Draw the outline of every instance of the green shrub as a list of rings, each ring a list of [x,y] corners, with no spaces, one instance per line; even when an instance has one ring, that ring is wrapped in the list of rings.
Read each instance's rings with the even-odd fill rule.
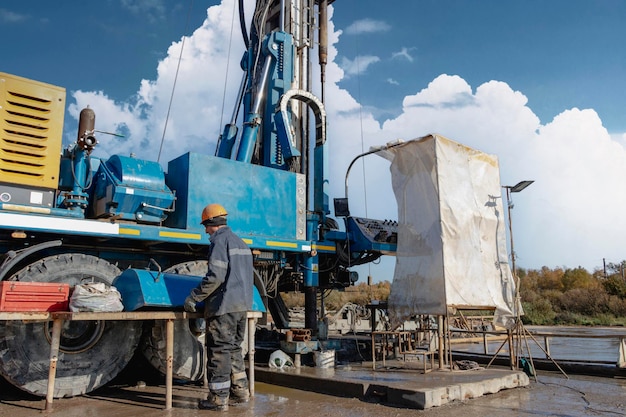
[[[560,298],[560,306],[562,311],[566,312],[577,313],[586,316],[592,317],[597,315],[610,313],[609,308],[609,296],[606,292],[584,288],[575,288],[562,294]]]
[[[609,276],[609,277],[602,281],[602,284],[605,290],[608,294],[617,296],[621,298],[626,298],[626,281],[621,276],[617,275]]]
[[[522,316],[522,322],[526,324],[541,325],[546,325],[553,324],[556,314],[553,309],[551,303],[545,298],[540,298],[531,303],[527,302],[522,302],[522,307],[524,311],[524,316]]]

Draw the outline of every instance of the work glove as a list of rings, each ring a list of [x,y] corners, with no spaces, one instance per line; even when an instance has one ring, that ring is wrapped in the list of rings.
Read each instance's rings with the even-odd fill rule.
[[[185,299],[184,306],[184,310],[188,312],[196,312],[196,301],[190,296],[189,296]]]

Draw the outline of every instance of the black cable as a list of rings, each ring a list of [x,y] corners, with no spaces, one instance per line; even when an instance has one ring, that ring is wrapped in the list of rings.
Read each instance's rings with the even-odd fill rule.
[[[240,26],[242,34],[246,49],[249,49],[250,41],[250,39],[246,29],[245,17],[244,0],[239,0],[239,16]]]

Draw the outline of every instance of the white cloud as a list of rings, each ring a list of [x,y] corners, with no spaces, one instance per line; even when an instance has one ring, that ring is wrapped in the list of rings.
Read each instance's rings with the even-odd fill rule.
[[[9,23],[18,23],[28,19],[30,17],[29,16],[13,12],[9,10],[0,8],[0,22]]]
[[[543,257],[547,258],[552,254],[561,252],[564,264],[570,266],[601,266],[604,257],[611,261],[621,261],[626,257],[617,243],[622,240],[626,225],[623,209],[626,199],[622,180],[626,174],[626,152],[623,145],[612,140],[595,111],[589,109],[581,110],[575,108],[561,112],[552,122],[541,128],[538,135],[531,139],[526,154],[536,168],[534,173],[537,180],[535,190],[527,195],[528,206],[523,215],[530,234],[536,236],[549,236],[546,242],[540,245],[544,251]]]
[[[351,24],[345,29],[345,33],[351,35],[357,35],[365,33],[371,33],[384,32],[390,30],[391,26],[387,23],[383,21],[371,19],[363,19],[355,21]]]
[[[392,59],[401,58],[399,59],[403,58],[409,61],[409,62],[413,62],[414,60],[413,56],[411,55],[410,55],[409,51],[414,49],[416,48],[412,48],[402,47],[400,51],[392,53]]]
[[[386,82],[393,85],[399,85],[399,82],[392,78],[387,78]]]
[[[153,22],[161,20],[165,17],[166,10],[162,0],[121,0],[121,5],[129,11]]]
[[[413,96],[404,97],[403,106],[407,107],[416,106],[432,106],[436,107],[456,105],[462,105],[472,100],[472,93],[471,88],[466,81],[457,75],[451,76],[444,74],[429,83],[428,87]]]
[[[611,134],[611,140],[621,144],[621,145],[626,147],[626,133],[618,133],[616,134]]]
[[[342,57],[340,62],[340,66],[344,71],[345,75],[348,76],[359,75],[365,73],[370,65],[374,64],[380,61],[380,58],[376,56],[365,55],[361,56],[357,56],[354,60],[347,59],[349,58]]]
[[[379,58],[371,56],[337,63],[339,35],[331,21],[329,39],[329,62],[327,66],[326,107],[328,118],[329,174],[331,198],[344,195],[344,177],[350,161],[365,149],[401,138],[406,140],[432,133],[438,133],[473,148],[499,156],[502,184],[513,185],[521,180],[530,179],[536,181],[531,187],[514,196],[514,230],[518,267],[562,266],[594,268],[602,265],[602,257],[613,262],[626,258],[621,243],[626,228],[624,179],[626,175],[626,136],[607,132],[595,111],[588,109],[566,109],[545,126],[528,106],[527,98],[504,82],[492,81],[472,87],[461,76],[441,74],[420,91],[405,97],[401,115],[380,123],[347,92],[337,85],[344,77],[364,71]],[[161,159],[167,161],[189,150],[212,154],[224,120],[220,116],[230,117],[240,78],[238,67],[240,56],[232,53],[230,64],[226,61],[233,0],[224,0],[223,5],[209,8],[206,22],[187,39]],[[182,41],[170,45],[167,58],[158,63],[158,79],[142,81],[133,102],[115,103],[102,92],[75,92],[71,114],[77,117],[79,109],[88,104],[96,111],[98,130],[123,131],[128,135],[124,139],[100,137],[99,153],[105,154],[134,152],[138,157],[156,161]],[[388,162],[371,155],[356,163],[349,176],[351,211],[356,215],[392,219],[396,217],[394,200],[388,176]],[[227,63],[229,68],[227,99],[222,113],[222,99]],[[392,274],[388,271],[380,278],[373,272],[374,278],[390,279]],[[244,51],[242,43],[233,49]]]

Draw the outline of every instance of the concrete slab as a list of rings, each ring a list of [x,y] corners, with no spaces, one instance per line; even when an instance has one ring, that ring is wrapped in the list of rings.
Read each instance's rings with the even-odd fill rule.
[[[462,401],[505,390],[529,385],[529,378],[524,372],[498,368],[463,370],[435,369],[425,374],[413,365],[407,363],[387,361],[387,367],[372,369],[371,363],[353,364],[327,369],[308,366],[283,370],[275,370],[260,366],[255,367],[256,381],[325,394],[363,399],[374,398],[384,403],[418,409],[426,409],[443,405],[453,401]]]

